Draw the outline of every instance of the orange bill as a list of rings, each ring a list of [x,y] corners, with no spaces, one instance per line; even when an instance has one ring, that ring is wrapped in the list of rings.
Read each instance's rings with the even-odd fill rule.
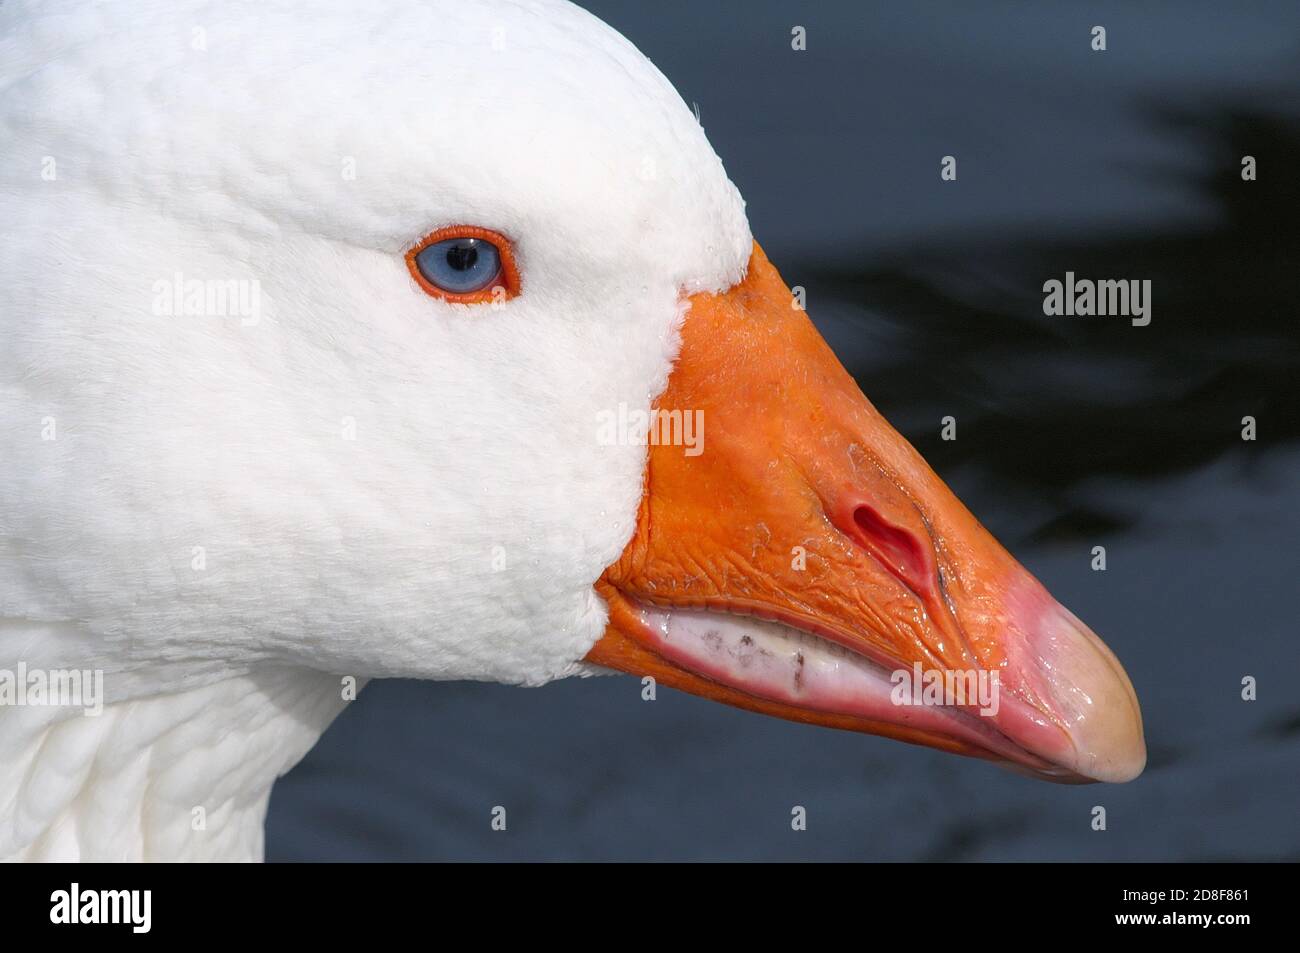
[[[1067,782],[1131,780],[1146,764],[1141,715],[1133,688],[1117,659],[1092,631],[1061,605],[980,525],[917,453],[872,407],[800,308],[757,244],[745,280],[722,295],[694,295],[682,329],[683,347],[653,421],[645,490],[633,539],[596,585],[610,607],[610,625],[586,659],[741,708],[803,722],[876,734],[995,761],[1045,779]],[[672,438],[685,420],[703,425],[689,445]]]

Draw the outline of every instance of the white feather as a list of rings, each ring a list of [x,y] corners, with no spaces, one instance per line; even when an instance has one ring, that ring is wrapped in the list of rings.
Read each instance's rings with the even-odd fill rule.
[[[266,793],[341,706],[336,675],[470,678],[534,684],[576,672],[607,619],[591,585],[629,539],[643,482],[644,447],[600,445],[596,415],[621,405],[644,410],[668,380],[684,293],[727,288],[742,276],[752,243],[741,201],[692,113],[661,74],[625,40],[583,11],[560,2],[425,0],[105,3],[46,0],[0,5],[0,337],[0,667],[103,669],[110,707],[100,722],[69,711],[0,708],[0,854],[91,857],[258,856]],[[450,223],[489,226],[514,239],[524,292],[499,308],[445,304],[422,293],[407,274],[402,253],[428,232]],[[254,317],[159,314],[174,277],[255,286],[260,309]],[[239,761],[225,737],[248,745],[247,791],[224,839],[190,838],[177,827]],[[146,828],[129,845],[104,833],[143,804]]]

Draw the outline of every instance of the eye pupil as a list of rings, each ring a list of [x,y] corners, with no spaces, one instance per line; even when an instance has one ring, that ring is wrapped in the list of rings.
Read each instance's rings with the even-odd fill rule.
[[[487,239],[472,237],[453,237],[429,244],[415,255],[414,262],[422,278],[437,289],[452,294],[471,294],[489,287],[501,280],[502,271],[501,254],[496,245]]]
[[[475,239],[468,239],[455,242],[447,249],[446,260],[450,267],[458,271],[466,271],[472,269],[479,257]]]

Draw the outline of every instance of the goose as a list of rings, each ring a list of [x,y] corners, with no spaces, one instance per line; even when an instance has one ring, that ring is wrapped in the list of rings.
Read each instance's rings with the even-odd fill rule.
[[[0,707],[0,857],[19,860],[260,860],[268,794],[370,678],[482,679],[524,685],[616,671],[765,715],[879,735],[983,759],[1043,780],[1125,782],[1142,772],[1145,750],[1138,699],[1116,656],[1003,549],[859,391],[751,233],[742,200],[692,110],[634,45],[587,12],[559,0],[260,0],[256,3],[19,0],[0,6],[0,220]],[[968,676],[997,686],[998,700],[952,693]]]

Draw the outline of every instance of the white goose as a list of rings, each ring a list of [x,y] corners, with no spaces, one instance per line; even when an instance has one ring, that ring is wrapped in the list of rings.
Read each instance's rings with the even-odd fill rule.
[[[767,714],[886,735],[991,759],[1052,780],[1129,780],[1146,760],[1136,696],[1116,659],[981,528],[904,440],[879,417],[829,351],[751,237],[741,200],[695,118],[662,75],[624,39],[580,9],[552,0],[422,0],[111,3],[35,0],[0,6],[0,336],[0,857],[27,859],[258,859],[269,791],[344,707],[349,678],[485,679],[530,684],[612,667]],[[890,671],[998,673],[1002,702],[988,718],[966,704],[896,705]],[[104,710],[96,718],[35,688],[71,670],[103,672]],[[705,427],[650,447],[638,443],[653,402]]]

